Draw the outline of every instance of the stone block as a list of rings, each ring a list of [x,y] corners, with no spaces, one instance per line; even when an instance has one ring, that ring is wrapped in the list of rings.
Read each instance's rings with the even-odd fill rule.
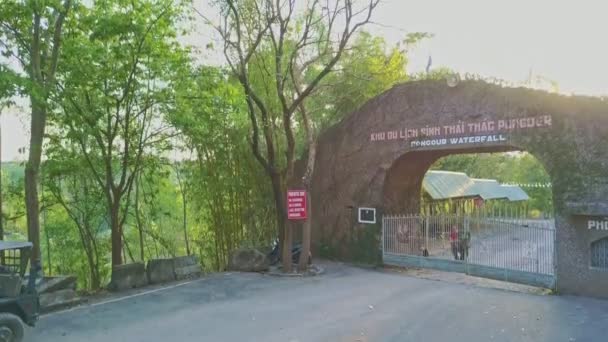
[[[177,280],[180,280],[198,276],[203,272],[197,258],[193,255],[185,256],[173,258],[174,268],[175,275]]]
[[[146,274],[145,264],[137,262],[139,263],[136,263],[114,266],[112,270],[112,280],[108,287],[109,290],[114,291],[118,291],[145,286],[149,283]]]
[[[198,264],[198,260],[196,256],[194,255],[190,255],[186,256],[182,256],[173,258],[173,261],[176,268],[194,265]]]
[[[189,266],[182,267],[180,268],[176,268],[175,271],[176,279],[179,280],[197,277],[201,275],[202,271],[200,265],[191,265]]]
[[[155,284],[167,282],[176,280],[176,277],[174,269],[174,259],[153,259],[148,261],[146,272],[147,272],[147,277],[150,284]]]

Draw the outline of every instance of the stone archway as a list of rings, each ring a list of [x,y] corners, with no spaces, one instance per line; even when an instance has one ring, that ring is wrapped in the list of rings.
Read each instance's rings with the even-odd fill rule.
[[[420,185],[425,172],[434,161],[449,154],[525,150],[534,155],[545,167],[552,180],[556,222],[557,286],[559,291],[608,297],[608,270],[598,270],[590,267],[590,246],[592,241],[608,235],[608,231],[590,231],[585,220],[608,216],[608,103],[598,98],[560,96],[522,88],[507,88],[476,81],[467,81],[450,88],[442,81],[421,81],[399,85],[370,101],[320,136],[312,192],[313,200],[313,248],[328,251],[343,260],[379,261],[379,227],[357,223],[355,208],[372,207],[379,211],[416,210],[419,204]]]
[[[385,213],[415,213],[419,211],[420,207],[420,196],[415,195],[421,193],[422,183],[425,174],[436,161],[446,156],[454,154],[485,153],[515,151],[519,149],[506,145],[504,146],[497,146],[470,148],[436,149],[430,150],[418,150],[406,152],[396,160],[386,172],[383,188],[383,202],[381,207]]]

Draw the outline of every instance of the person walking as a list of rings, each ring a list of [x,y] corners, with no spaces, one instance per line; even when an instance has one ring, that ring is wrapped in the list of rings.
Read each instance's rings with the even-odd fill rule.
[[[451,229],[450,236],[450,241],[452,253],[454,257],[455,260],[459,260],[459,254],[458,256],[459,250],[459,240],[458,242],[459,237],[459,233],[458,229],[456,225],[453,225]]]
[[[468,257],[470,244],[470,232],[466,231],[463,229],[464,230],[460,230],[458,235],[459,249],[460,260],[464,260]]]

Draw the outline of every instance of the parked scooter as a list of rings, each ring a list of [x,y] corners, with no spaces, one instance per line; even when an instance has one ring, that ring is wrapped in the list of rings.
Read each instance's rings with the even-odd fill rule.
[[[280,251],[280,245],[278,239],[273,242],[271,251],[269,255],[271,265],[274,265],[280,262],[282,255]],[[300,243],[292,244],[292,251],[291,249],[292,259],[292,263],[298,263],[300,256],[302,252],[302,246]],[[309,252],[308,264],[312,264],[312,256]]]

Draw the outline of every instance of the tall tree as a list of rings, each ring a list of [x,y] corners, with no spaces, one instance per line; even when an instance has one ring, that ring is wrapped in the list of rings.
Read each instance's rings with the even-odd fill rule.
[[[181,77],[182,81],[174,89],[177,99],[177,105],[170,111],[171,123],[180,131],[183,145],[192,151],[192,158],[180,162],[179,169],[187,171],[182,182],[191,200],[190,207],[195,220],[189,220],[190,224],[196,221],[200,222],[200,230],[191,233],[197,237],[192,241],[213,260],[212,265],[217,269],[223,269],[232,250],[243,244],[256,245],[267,244],[271,241],[274,213],[269,184],[263,171],[251,153],[245,137],[249,128],[247,113],[242,88],[236,79],[232,78],[227,70],[213,67],[200,67]]]
[[[58,1],[5,0],[0,3],[0,49],[3,55],[12,57],[19,62],[29,82],[27,86],[27,94],[30,100],[31,114],[29,153],[25,169],[25,188],[28,234],[30,240],[34,246],[31,257],[33,268],[41,269],[40,256],[40,226],[39,217],[40,211],[38,193],[39,173],[45,132],[48,114],[51,108],[50,98],[56,87],[56,74],[59,64],[64,33],[64,24],[73,6],[72,0]]]
[[[389,49],[382,38],[373,36],[365,32],[360,32],[349,49],[345,50],[338,68],[321,82],[319,89],[307,103],[307,107],[301,106],[299,110],[301,124],[304,129],[305,167],[302,180],[303,187],[310,193],[312,178],[314,174],[317,138],[320,130],[340,120],[345,115],[358,108],[365,102],[396,84],[407,80],[406,68],[407,58],[407,48],[426,36],[425,34],[417,33],[408,34],[403,46],[399,44]],[[303,251],[310,250],[312,221],[308,220],[303,223],[302,236]],[[306,269],[309,257],[307,253],[301,253],[298,268],[302,270]],[[301,83],[307,83],[308,79],[304,79]]]
[[[253,154],[264,169],[271,181],[276,209],[276,219],[282,244],[283,269],[288,273],[291,269],[291,230],[286,222],[286,212],[284,200],[287,183],[293,181],[296,143],[293,124],[294,114],[305,105],[305,100],[316,90],[320,83],[333,69],[339,61],[351,38],[361,27],[369,22],[380,0],[370,0],[364,5],[358,6],[351,0],[322,1],[318,0],[306,1],[301,8],[294,0],[257,0],[243,1],[225,0],[219,2],[222,16],[221,24],[215,26],[224,41],[224,54],[233,73],[239,80],[244,90],[251,123],[251,135],[250,142]],[[298,82],[304,75],[315,75],[305,84]],[[282,141],[285,145],[283,153],[285,157],[283,161],[280,154]]]
[[[175,71],[188,62],[187,52],[176,40],[178,22],[184,19],[184,3],[170,0],[155,1],[149,0],[136,0],[128,2],[115,0],[97,2],[79,18],[78,30],[65,46],[64,76],[61,103],[62,115],[58,116],[57,127],[67,129],[67,138],[77,144],[99,188],[103,191],[107,205],[111,228],[112,266],[123,264],[122,253],[124,245],[124,225],[128,215],[134,181],[152,156],[159,156],[170,147],[167,139],[170,131],[161,114],[161,108],[172,101],[171,82],[174,78]]]

